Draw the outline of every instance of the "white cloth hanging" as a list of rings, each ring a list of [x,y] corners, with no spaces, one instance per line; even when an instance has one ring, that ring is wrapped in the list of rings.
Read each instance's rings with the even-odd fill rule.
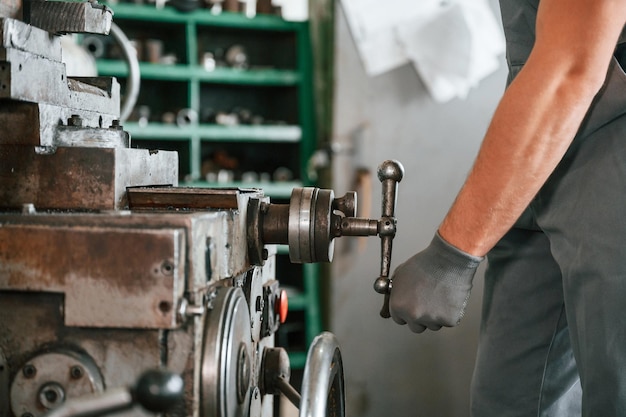
[[[440,103],[456,98],[465,98],[470,90],[481,80],[496,70],[500,64],[499,56],[506,50],[502,30],[486,0],[459,0],[443,2],[439,0],[387,0],[383,2],[371,0],[341,0],[352,33],[367,73],[373,77],[407,63],[412,63],[432,97]]]

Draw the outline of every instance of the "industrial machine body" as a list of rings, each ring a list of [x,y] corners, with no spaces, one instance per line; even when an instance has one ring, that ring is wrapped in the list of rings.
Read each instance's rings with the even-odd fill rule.
[[[332,260],[333,239],[342,235],[379,236],[384,240],[378,291],[388,292],[386,281],[395,226],[393,208],[403,168],[392,161],[378,171],[383,185],[383,216],[380,220],[356,219],[356,194],[335,198],[333,191],[309,187],[294,189],[289,205],[273,204],[261,189],[194,189],[178,187],[178,160],[175,152],[133,149],[119,119],[120,87],[113,78],[73,78],[66,75],[57,33],[78,32],[107,33],[110,27],[111,11],[94,3],[25,2],[23,19],[0,17],[0,123],[5,131],[0,138],[0,417],[30,417],[110,414],[141,416],[159,412],[177,416],[227,417],[272,417],[274,394],[283,393],[308,416],[343,415],[343,380],[339,348],[332,335],[322,335],[310,352],[301,396],[289,384],[290,369],[286,353],[275,345],[275,334],[286,315],[286,300],[275,272],[276,243],[288,245],[292,262],[327,262]],[[137,399],[136,383],[146,370],[162,368],[179,376],[183,383],[179,398],[152,406]]]

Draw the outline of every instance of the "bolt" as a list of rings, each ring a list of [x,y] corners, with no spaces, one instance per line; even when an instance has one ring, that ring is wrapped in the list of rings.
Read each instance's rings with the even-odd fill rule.
[[[36,210],[34,204],[30,203],[26,203],[22,205],[22,214],[35,214],[36,212]]]
[[[267,249],[263,249],[262,252],[262,258],[263,260],[267,260],[269,256],[269,253]]]
[[[80,379],[83,375],[84,373],[83,368],[77,365],[76,366],[72,366],[70,370],[70,375],[72,379]]]
[[[114,119],[111,123],[110,129],[119,130],[123,130],[123,126],[121,124],[120,120]]]
[[[163,262],[161,266],[161,272],[165,275],[172,275],[174,270],[174,265],[169,261],[167,260]]]
[[[49,382],[44,385],[41,388],[38,395],[39,403],[46,409],[50,410],[56,407],[65,401],[65,391],[63,387],[59,384],[55,382]]]
[[[256,311],[262,311],[264,307],[264,303],[265,304],[263,299],[261,296],[257,296],[255,305],[256,309]]]
[[[33,365],[29,364],[26,364],[22,370],[24,377],[29,378],[29,379],[34,377],[35,376],[37,371],[35,367]]]
[[[70,126],[81,127],[82,125],[82,118],[78,115],[71,115],[71,116],[68,120],[68,125]]]

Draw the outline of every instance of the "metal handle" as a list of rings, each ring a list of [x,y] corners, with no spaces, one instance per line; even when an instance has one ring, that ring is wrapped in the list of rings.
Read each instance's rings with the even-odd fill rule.
[[[120,121],[123,122],[127,120],[131,113],[137,101],[139,94],[141,79],[139,64],[137,55],[125,33],[112,21],[110,33],[117,42],[120,47],[125,61],[127,62],[129,75],[126,82],[126,88],[123,101],[120,112]]]
[[[134,387],[130,388],[118,388],[110,389],[102,393],[80,397],[70,400],[48,413],[46,417],[94,417],[130,409],[136,404],[140,404],[147,410],[154,412],[164,412],[174,406],[182,400],[184,394],[183,379],[178,375],[161,369],[147,370],[142,374]]]
[[[300,405],[299,417],[345,417],[345,395],[342,358],[337,339],[332,333],[323,332],[314,339],[308,351],[302,383],[302,394]]]
[[[384,302],[380,314],[382,318],[390,318],[389,305],[389,297],[392,287],[392,283],[389,277],[392,249],[392,242],[396,232],[396,224],[395,211],[398,183],[402,180],[404,173],[404,168],[400,162],[393,160],[385,160],[378,168],[378,177],[382,184],[382,216],[378,223],[378,233],[381,239],[381,270],[380,275],[376,280],[374,284],[375,291],[384,295]]]

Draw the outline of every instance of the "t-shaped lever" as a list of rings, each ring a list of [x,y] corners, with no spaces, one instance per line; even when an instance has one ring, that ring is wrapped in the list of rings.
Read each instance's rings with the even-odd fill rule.
[[[356,193],[350,192],[340,198],[334,198],[334,191],[311,187],[293,188],[289,204],[273,204],[257,199],[250,199],[248,206],[248,252],[251,262],[262,265],[266,251],[262,250],[264,244],[288,244],[291,261],[295,263],[328,262],[332,260],[334,245],[334,238],[344,236],[372,236],[379,235],[381,239],[381,273],[374,285],[376,291],[385,295],[385,302],[380,316],[389,318],[388,297],[391,287],[389,276],[392,248],[392,241],[396,232],[396,220],[394,216],[398,185],[404,174],[404,169],[400,162],[393,160],[386,160],[378,168],[378,176],[382,184],[382,214],[380,220],[354,217],[356,213],[357,199]]]
[[[382,318],[390,318],[389,305],[389,295],[392,287],[392,283],[389,277],[392,249],[392,242],[396,232],[396,226],[395,209],[397,194],[397,187],[404,174],[403,166],[397,161],[387,160],[382,163],[378,169],[378,177],[382,184],[382,215],[378,225],[378,231],[381,241],[381,269],[380,276],[375,280],[374,285],[375,291],[384,295],[384,302],[380,314]]]

